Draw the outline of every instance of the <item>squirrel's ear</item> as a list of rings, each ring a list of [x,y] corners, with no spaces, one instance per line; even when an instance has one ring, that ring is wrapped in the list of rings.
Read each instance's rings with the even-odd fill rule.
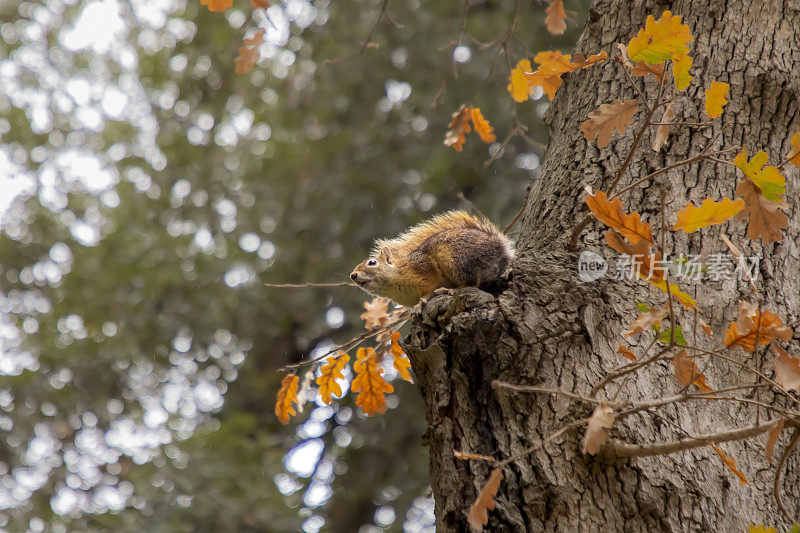
[[[392,255],[390,250],[388,247],[384,246],[385,247],[381,247],[379,255],[380,259],[381,259],[390,265],[393,264]]]

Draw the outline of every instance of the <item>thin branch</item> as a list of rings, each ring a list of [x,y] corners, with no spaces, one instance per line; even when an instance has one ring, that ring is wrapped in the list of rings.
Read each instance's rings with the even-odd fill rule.
[[[524,450],[498,463],[498,467],[502,467],[508,464],[532,453],[550,442],[560,436],[568,430],[575,427],[588,423],[590,419],[588,417],[583,419],[577,420],[567,424],[539,442]]]
[[[783,468],[789,456],[800,438],[800,427],[796,427],[793,435],[782,455],[777,466],[776,471],[774,485],[774,496],[778,505],[786,519],[791,523],[796,523],[794,519],[784,506],[780,492],[780,480]]]
[[[333,59],[328,59],[323,62],[327,65],[347,61],[362,56],[367,48],[377,48],[377,44],[371,42],[372,38],[381,22],[387,14],[387,9],[389,0],[383,0],[378,16],[368,35],[363,42],[358,52],[350,56]],[[391,17],[387,17],[395,26],[399,25]]]
[[[342,287],[347,286],[359,288],[357,284],[346,282],[318,283],[311,282],[310,283],[286,284],[282,284],[264,283],[264,286],[272,288],[295,288],[318,287],[330,288],[333,287]]]

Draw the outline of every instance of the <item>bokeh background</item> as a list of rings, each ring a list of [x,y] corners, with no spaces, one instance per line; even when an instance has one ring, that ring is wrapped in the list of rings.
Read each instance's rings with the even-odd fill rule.
[[[268,289],[263,282],[344,281],[377,237],[390,236],[436,212],[459,206],[458,192],[503,226],[521,207],[527,183],[538,176],[541,149],[515,136],[502,151],[500,143],[515,125],[515,107],[506,90],[509,66],[543,48],[569,50],[587,13],[583,2],[566,1],[571,20],[566,34],[556,38],[544,31],[545,3],[502,0],[454,2],[391,1],[376,28],[380,1],[285,0],[261,11],[242,0],[223,13],[212,13],[197,0],[4,1],[0,5],[0,526],[7,532],[128,531],[433,531],[433,504],[428,493],[424,414],[415,387],[396,379],[386,415],[365,419],[348,394],[328,407],[311,400],[289,426],[280,426],[273,412],[281,365],[314,355],[358,333],[365,294],[353,289]],[[462,154],[441,145],[452,112],[470,100],[493,123],[499,142],[487,146],[471,134]],[[259,63],[250,75],[234,75],[234,60],[243,37],[266,30]],[[516,116],[537,143],[547,142],[541,118],[549,103],[536,93],[534,100],[516,106]],[[491,42],[508,30],[516,14],[520,18],[507,45],[509,59]],[[375,26],[372,44],[354,58]],[[465,5],[469,5],[464,33],[460,32]]]

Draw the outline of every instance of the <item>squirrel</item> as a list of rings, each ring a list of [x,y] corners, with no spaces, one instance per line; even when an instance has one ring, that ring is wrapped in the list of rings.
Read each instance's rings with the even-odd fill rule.
[[[438,288],[454,288],[470,286],[482,287],[498,279],[507,268],[514,254],[514,245],[498,228],[487,219],[474,217],[463,211],[450,211],[414,226],[394,239],[389,240],[381,239],[376,241],[371,255],[354,269],[350,276],[355,283],[369,293],[388,298],[400,305],[410,307],[429,296]]]

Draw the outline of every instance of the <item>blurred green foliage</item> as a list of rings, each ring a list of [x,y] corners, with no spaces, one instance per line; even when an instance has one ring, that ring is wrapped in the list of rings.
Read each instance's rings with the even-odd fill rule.
[[[378,2],[287,1],[257,12],[243,0],[224,13],[211,13],[196,0],[7,1],[0,4],[0,180],[9,206],[4,209],[0,245],[0,332],[4,341],[0,357],[0,525],[9,531],[309,531],[430,530],[431,504],[427,496],[424,412],[414,387],[397,380],[387,414],[366,420],[347,395],[329,408],[310,402],[294,424],[282,428],[272,413],[280,367],[357,334],[363,294],[350,289],[281,290],[262,287],[264,282],[343,281],[377,236],[391,236],[434,212],[458,206],[459,191],[499,224],[511,220],[542,155],[520,138],[512,138],[501,157],[487,168],[490,148],[471,134],[462,154],[441,145],[452,112],[468,100],[483,110],[501,142],[513,127],[514,106],[506,91],[508,65],[542,48],[569,48],[577,29],[555,39],[544,31],[544,5],[503,0],[470,2],[464,32],[460,31],[464,3],[392,0],[384,17]],[[260,62],[251,74],[236,77],[233,62],[243,37],[262,27],[268,31]],[[539,117],[547,105],[543,100],[517,105],[516,116],[539,142],[547,140]],[[521,17],[504,55],[493,41],[507,30],[517,12]],[[585,6],[567,1],[574,22],[584,19]],[[374,27],[373,43],[357,54]]]

